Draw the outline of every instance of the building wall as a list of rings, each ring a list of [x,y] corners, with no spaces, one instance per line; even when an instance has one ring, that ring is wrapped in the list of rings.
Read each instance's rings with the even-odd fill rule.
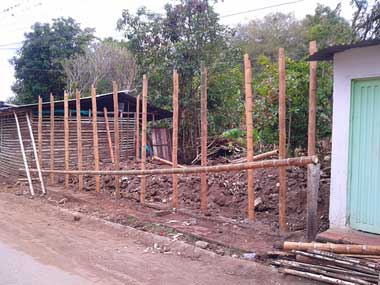
[[[351,80],[362,78],[380,77],[380,46],[374,46],[372,47],[358,48],[335,54],[334,59],[333,123],[332,142],[331,188],[330,191],[330,228],[338,228],[347,226],[347,200],[348,194],[347,190],[348,170],[349,134],[350,101],[351,87]]]

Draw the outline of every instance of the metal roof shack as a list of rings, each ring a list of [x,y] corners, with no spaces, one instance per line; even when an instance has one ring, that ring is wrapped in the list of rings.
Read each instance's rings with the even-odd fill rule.
[[[359,41],[354,43],[339,45],[331,46],[320,50],[315,53],[308,58],[307,61],[329,61],[334,59],[334,54],[345,51],[350,49],[366,47],[380,45],[380,39],[372,39],[374,40],[369,40]]]

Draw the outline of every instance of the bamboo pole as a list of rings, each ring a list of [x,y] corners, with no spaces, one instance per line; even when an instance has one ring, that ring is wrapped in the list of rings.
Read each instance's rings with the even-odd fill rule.
[[[146,156],[147,134],[147,106],[148,86],[148,82],[147,77],[144,73],[143,78],[143,84],[142,117],[142,134],[141,155],[141,169],[143,172],[146,168]],[[142,176],[141,179],[141,184],[140,201],[141,203],[145,203],[146,183],[146,176]]]
[[[256,155],[253,157],[253,161],[256,161],[271,157],[278,154],[279,153],[277,149],[270,151]],[[246,160],[248,159],[243,157],[241,158],[230,161],[232,163],[240,163],[248,161]]]
[[[83,164],[83,159],[82,140],[82,132],[81,111],[81,100],[80,96],[81,96],[80,92],[76,89],[76,107],[77,127],[77,146],[78,166],[78,170],[82,170]],[[78,178],[78,189],[79,191],[83,191],[84,182],[83,179],[83,175],[79,175]]]
[[[64,157],[65,167],[66,171],[69,170],[69,117],[68,98],[68,94],[65,90],[64,95],[64,140],[65,138],[64,145]],[[65,174],[65,188],[68,192],[69,188],[69,174]]]
[[[44,183],[42,175],[40,162],[39,159],[36,145],[33,132],[32,125],[28,114],[26,114],[26,118],[29,131],[29,133],[33,150],[36,166],[40,182],[41,186],[42,193],[45,194],[46,194],[45,186]]]
[[[353,285],[357,284],[356,283],[345,281],[338,279],[326,276],[319,274],[312,273],[285,268],[282,268],[278,270],[280,271],[278,272],[293,275],[310,279],[318,281],[321,281],[330,284],[352,285]]]
[[[181,167],[174,168],[139,170],[121,170],[117,171],[107,170],[98,171],[90,170],[76,171],[54,170],[54,173],[61,174],[65,174],[67,173],[76,175],[80,174],[89,175],[160,175],[183,174],[217,173],[221,172],[240,171],[250,169],[255,169],[276,168],[286,166],[304,166],[310,164],[314,164],[318,163],[318,158],[315,156],[310,157],[306,156],[304,157],[290,158],[284,159],[266,160],[262,161],[220,165],[210,166],[189,167],[179,168]],[[43,173],[50,173],[50,170],[42,170]],[[29,171],[36,172],[35,168]],[[26,169],[20,169],[21,171]]]
[[[37,136],[38,142],[38,158],[39,164],[41,167],[42,169],[42,122],[43,118],[42,109],[42,98],[40,95],[38,98],[38,138]]]
[[[247,162],[252,162],[254,154],[253,137],[253,130],[252,107],[252,80],[251,65],[250,60],[248,54],[245,54],[244,58],[245,74],[245,106],[246,122],[247,154]],[[253,221],[255,217],[254,204],[254,172],[252,168],[247,171],[248,175],[247,191],[248,193],[248,216],[250,221]]]
[[[284,242],[283,246],[283,250],[287,251],[294,250],[298,250],[305,251],[310,249],[321,250],[329,252],[337,253],[342,254],[373,254],[380,255],[380,246],[368,245],[343,244],[323,243],[319,243],[311,242],[313,243],[295,242]]]
[[[201,166],[207,166],[207,139],[208,135],[207,122],[207,68],[202,65],[201,76]],[[202,172],[201,177],[201,211],[205,214],[207,211],[207,194],[208,190],[207,179],[207,174]]]
[[[115,147],[114,160],[115,158],[114,168],[116,171],[120,171],[120,144],[119,123],[119,115],[118,94],[118,88],[117,84],[114,80],[113,83],[113,92],[114,114],[114,143]],[[117,175],[115,178],[115,194],[116,198],[120,198],[120,179]]]
[[[317,233],[319,221],[317,212],[318,204],[319,172],[319,167],[317,170],[315,165],[312,167],[308,167],[307,184],[308,191],[307,196],[307,214],[306,237],[308,241],[312,241],[315,237]],[[309,107],[308,130],[308,155],[316,155],[316,106],[317,72],[317,61],[310,61],[309,98]],[[310,55],[314,54],[317,50],[316,41],[311,41],[309,48]]]
[[[104,116],[106,128],[107,136],[108,145],[109,145],[110,156],[112,164],[116,163],[115,162],[113,148],[111,135],[109,122],[108,117],[108,112],[106,107],[104,107]]]
[[[93,117],[92,115],[93,128],[93,132],[94,162],[94,169],[95,171],[99,171],[99,148],[98,137],[97,116],[97,103],[96,92],[96,88],[92,85],[91,89],[92,103],[92,111]],[[100,176],[96,174],[95,179],[95,188],[96,192],[100,192]]]
[[[153,156],[153,160],[155,160],[162,163],[167,165],[174,166],[173,163],[174,162],[169,161],[159,157],[155,156]],[[181,168],[185,168],[185,166],[178,164],[177,163],[176,167]]]
[[[279,159],[286,159],[286,90],[285,67],[285,53],[283,48],[280,48],[278,61],[279,67]],[[279,190],[279,227],[281,231],[287,231],[286,218],[286,194],[288,186],[287,181],[286,168],[282,167],[283,168],[279,168],[279,184],[280,182]]]
[[[54,138],[55,132],[55,116],[54,101],[54,97],[51,93],[50,95],[50,170],[54,170],[55,160],[55,155],[54,151],[55,147],[55,136]],[[53,171],[50,175],[50,184],[53,185],[54,183],[54,175]]]
[[[172,146],[172,164],[173,168],[179,167],[178,166],[178,157],[177,159],[178,151],[178,104],[178,75],[177,70],[174,70],[173,75],[173,123]],[[177,209],[179,208],[178,193],[178,176],[175,174],[172,175],[173,195],[173,208]]]
[[[21,130],[18,118],[16,112],[14,112],[14,116],[16,124],[20,146],[23,160],[26,174],[27,176],[30,192],[33,197],[35,195],[31,177],[29,168],[25,152],[22,136]]]
[[[141,97],[139,94],[136,99],[136,136],[136,160],[139,160],[140,158],[140,103]]]

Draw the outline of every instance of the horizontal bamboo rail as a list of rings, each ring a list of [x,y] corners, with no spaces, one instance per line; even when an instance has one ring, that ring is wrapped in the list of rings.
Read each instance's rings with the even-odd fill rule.
[[[240,171],[249,169],[272,168],[287,166],[304,166],[310,164],[314,164],[318,163],[318,156],[305,156],[303,157],[292,158],[273,160],[268,160],[256,162],[250,162],[234,164],[221,165],[178,168],[157,169],[141,170],[119,170],[121,171],[109,170],[96,171],[94,170],[84,170],[80,171],[76,170],[71,170],[67,171],[63,170],[52,170],[56,174],[68,174],[77,175],[81,174],[86,175],[160,175],[179,174],[212,173],[235,171]],[[51,173],[51,170],[43,169],[45,170],[40,170],[44,173]],[[30,172],[36,172],[36,169],[30,169]]]
[[[309,249],[321,250],[335,253],[354,254],[380,254],[380,246],[362,245],[344,244],[322,243],[314,243],[292,242],[284,242],[283,250],[287,251],[294,250],[311,250]]]

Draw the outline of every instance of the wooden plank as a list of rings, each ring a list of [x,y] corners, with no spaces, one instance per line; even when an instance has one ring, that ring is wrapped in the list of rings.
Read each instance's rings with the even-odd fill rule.
[[[38,174],[41,186],[42,193],[45,194],[46,194],[45,186],[44,183],[41,170],[40,162],[39,158],[35,141],[33,131],[31,122],[28,114],[26,114],[26,118],[29,131],[29,133],[33,150],[35,160]]]
[[[179,167],[178,166],[178,106],[179,108],[178,99],[178,75],[177,70],[174,70],[173,75],[173,127],[172,142],[173,140],[172,146],[173,144],[172,153],[172,164],[173,168]],[[179,208],[178,181],[178,176],[175,174],[172,175],[173,199],[173,206],[174,210]]]
[[[246,125],[246,129],[247,135],[246,133],[247,143],[247,162],[252,162],[254,157],[253,134],[253,129],[252,106],[252,78],[251,65],[250,60],[248,54],[245,54],[244,58],[245,74],[245,103]],[[247,170],[248,178],[247,188],[248,196],[248,217],[250,221],[253,221],[255,217],[254,204],[254,174],[253,169],[249,169],[251,170]]]
[[[114,164],[115,161],[114,156],[112,141],[109,122],[108,116],[108,112],[106,107],[104,107],[104,118],[106,127],[107,135],[107,140],[108,142],[110,155],[112,164]]]
[[[97,115],[97,106],[96,89],[93,85],[91,88],[92,104],[92,113],[93,133],[93,144],[94,150],[93,148],[94,154],[94,169],[95,171],[99,171],[99,147],[98,136]],[[95,188],[96,192],[100,192],[100,176],[96,174],[95,179]]]
[[[148,82],[147,77],[144,73],[143,78],[143,84],[142,117],[142,133],[141,154],[141,170],[145,170],[146,168],[146,156],[147,134],[147,106],[148,86]],[[140,201],[141,203],[145,203],[146,183],[146,176],[142,175],[144,176],[141,176],[141,184]]]
[[[65,90],[64,95],[64,144],[64,156],[65,166],[65,170],[69,170],[69,157],[70,159],[69,150],[69,117],[68,98],[68,94]],[[68,192],[69,188],[69,174],[65,174],[65,188]]]
[[[318,195],[320,176],[320,164],[312,164],[307,166],[307,172],[307,216],[306,237],[308,241],[312,241],[316,236],[318,232],[319,224],[319,219],[317,210],[318,206]]]
[[[33,197],[35,194],[33,186],[29,168],[25,152],[22,136],[21,130],[18,118],[16,112],[14,112],[14,116],[16,124],[19,142],[20,144],[21,152],[24,164],[25,170],[27,176],[30,192]]]
[[[81,110],[81,96],[80,92],[76,89],[76,108],[77,128],[77,155],[78,163],[77,161],[78,171],[82,170],[83,166],[83,161],[82,140],[82,131]],[[83,175],[79,175],[78,178],[78,189],[79,191],[83,191],[84,182],[83,179]]]
[[[279,159],[286,159],[286,90],[285,67],[285,53],[283,48],[279,48],[279,57],[278,61],[279,69]],[[287,182],[286,168],[282,167],[283,168],[279,168],[279,184],[280,182],[279,191],[279,227],[281,231],[287,231],[286,218],[286,195],[288,187]]]
[[[55,166],[55,152],[54,154],[55,148],[55,114],[54,97],[51,93],[50,95],[50,170],[54,170]],[[54,174],[55,173],[51,172],[50,177],[50,184],[53,185],[55,179]]]
[[[141,97],[139,94],[136,99],[136,125],[135,132],[136,139],[135,137],[136,143],[135,142],[136,151],[136,160],[139,160],[140,158],[140,103]]]
[[[319,179],[319,175],[318,171],[315,166],[309,166],[308,169],[307,179],[308,177],[307,186],[308,190],[307,197],[307,208],[306,235],[309,242],[314,239],[318,229],[318,224],[319,220],[317,215]],[[311,61],[310,64],[309,92],[309,105],[308,128],[308,155],[316,155],[316,102],[317,80],[317,61]],[[317,50],[316,40],[309,43],[309,49],[310,55],[314,54]],[[311,170],[314,173],[310,173]]]
[[[38,144],[38,158],[39,164],[41,167],[42,169],[42,121],[43,117],[42,110],[42,98],[40,95],[38,98],[38,134],[37,138]]]
[[[208,135],[207,122],[207,68],[204,66],[202,66],[201,75],[201,166],[207,166],[207,139]],[[201,211],[206,214],[207,210],[207,194],[208,190],[207,179],[207,174],[202,172],[201,177]]]
[[[115,147],[114,160],[115,158],[114,169],[117,171],[121,170],[120,169],[120,144],[119,123],[119,114],[118,93],[118,89],[117,84],[114,80],[113,83],[113,92],[114,114],[114,143]],[[120,198],[120,179],[119,177],[115,177],[115,194],[116,198]]]

